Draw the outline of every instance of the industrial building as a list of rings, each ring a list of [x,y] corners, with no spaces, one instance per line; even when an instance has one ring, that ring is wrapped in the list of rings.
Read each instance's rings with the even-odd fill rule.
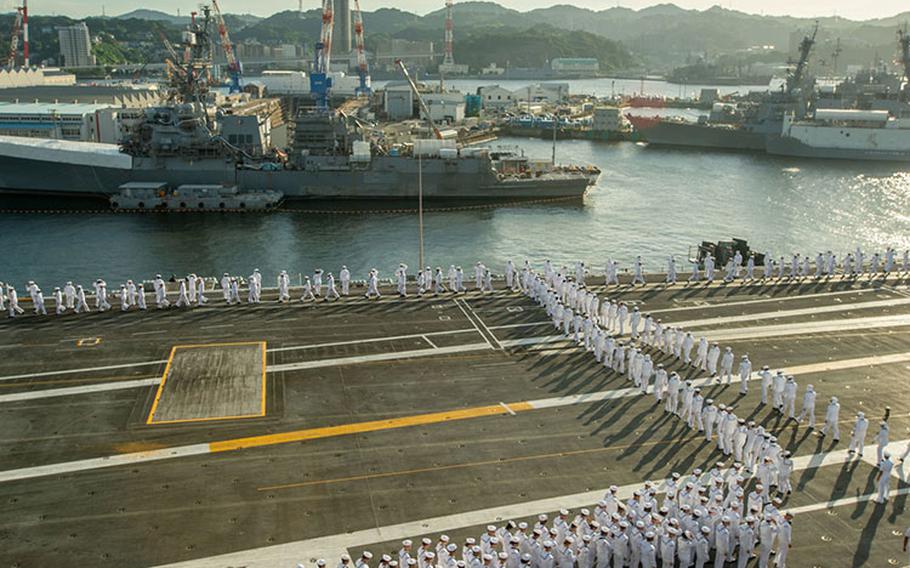
[[[52,86],[66,86],[75,84],[76,78],[74,74],[67,73],[58,68],[26,67],[11,69],[0,69],[0,89],[5,89],[21,87]]]
[[[492,85],[478,88],[478,93],[481,97],[481,104],[484,109],[504,109],[515,105],[515,98],[513,92],[498,85]]]
[[[520,104],[538,103],[543,102],[556,104],[563,102],[569,97],[569,83],[555,83],[538,83],[519,88],[512,91],[497,85],[479,87],[478,94],[481,98],[482,107],[486,109],[505,109]]]
[[[107,104],[75,103],[0,103],[0,135],[112,143],[118,143],[128,127],[141,117],[142,109],[129,109],[113,108]]]
[[[64,66],[72,68],[83,67],[93,67],[96,63],[94,55],[92,53],[92,42],[88,27],[84,22],[80,22],[70,26],[57,27],[61,58]]]
[[[423,97],[429,111],[430,117],[434,122],[441,123],[459,123],[464,120],[466,113],[466,103],[464,94],[458,91],[446,91],[448,92],[424,94]],[[421,112],[421,118],[425,118],[425,113]]]
[[[397,121],[412,118],[414,114],[414,98],[410,86],[405,82],[397,82],[389,82],[384,89],[384,105],[383,109],[389,120]]]
[[[160,102],[160,96],[159,91],[151,86],[146,86],[142,88],[135,88],[128,86],[110,86],[80,85],[76,86],[60,85],[45,85],[41,86],[19,87],[0,89],[0,102],[29,102],[56,103],[64,102],[68,103],[103,104],[107,106],[126,107],[145,107]]]

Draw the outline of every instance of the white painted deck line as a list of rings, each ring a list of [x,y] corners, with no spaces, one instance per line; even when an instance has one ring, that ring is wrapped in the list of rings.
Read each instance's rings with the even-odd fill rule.
[[[903,352],[889,355],[864,357],[791,366],[786,368],[788,373],[800,375],[895,363],[910,361],[910,352]],[[535,409],[541,409],[632,397],[643,395],[640,388],[633,387],[612,390],[532,400],[527,402]],[[704,377],[692,379],[693,385],[697,387],[711,386],[716,383],[714,378]],[[757,371],[750,376],[750,381],[761,380]],[[736,378],[730,385],[738,388],[740,379]],[[649,384],[646,393],[653,393],[653,384]]]
[[[209,443],[192,444],[142,452],[137,452],[39,466],[4,471],[0,472],[0,483],[5,482],[51,476],[125,465],[191,456],[202,455],[210,453]]]
[[[706,302],[702,305],[681,306],[672,308],[651,309],[649,312],[653,314],[684,311],[700,309],[707,309],[731,306],[738,306],[794,300],[836,296],[841,295],[860,294],[881,291],[876,288],[863,288],[859,289],[816,293],[810,294],[800,294],[775,297],[770,297],[728,302]],[[884,286],[881,288],[894,293],[902,293],[899,290]]]
[[[703,335],[712,341],[723,341],[777,337],[838,331],[851,331],[904,326],[910,326],[910,313],[901,315],[881,316],[865,318],[855,318],[783,324],[767,326],[757,326],[729,329],[723,329],[696,331],[696,335]],[[537,336],[515,339],[499,340],[504,347],[512,347],[531,346],[550,343],[569,342],[571,337],[560,335]],[[629,338],[628,334],[617,337]]]
[[[339,346],[362,344],[406,339],[421,338],[428,336],[449,335],[476,332],[477,328],[461,329],[448,331],[430,332],[416,334],[382,337],[369,338],[353,340],[332,342],[280,347],[267,349],[267,352],[280,352],[302,350]]]
[[[40,377],[53,376],[111,370],[154,365],[166,364],[168,360],[147,361],[94,367],[71,369],[31,373],[5,376],[0,377],[0,381],[7,381]]]
[[[247,568],[273,568],[277,566],[295,566],[298,562],[311,563],[321,557],[333,562],[349,549],[378,542],[399,540],[425,534],[436,535],[446,532],[491,523],[499,524],[507,520],[531,517],[565,508],[574,509],[592,505],[602,498],[606,491],[607,487],[598,490],[483,509],[348,533],[305,540],[161,566],[156,568],[226,568],[232,566],[243,566]],[[847,459],[846,449],[794,458],[794,472],[817,467],[842,463]],[[635,490],[643,486],[644,481],[619,487],[618,497],[623,500],[630,498]],[[829,507],[830,503],[821,503],[809,509],[787,509],[797,513]],[[660,486],[661,480],[654,480]],[[838,506],[845,503],[834,502]]]
[[[100,392],[122,390],[160,385],[160,377],[94,384],[70,387],[37,390],[0,395],[0,403],[4,403],[38,399],[80,395]]]
[[[853,303],[849,304],[818,306],[793,310],[756,313],[693,320],[668,323],[687,329],[707,325],[715,325],[748,321],[773,319],[777,318],[854,311],[864,309],[891,307],[910,305],[910,298],[895,299]]]
[[[749,327],[730,330],[708,330],[701,332],[713,341],[725,341],[745,339],[755,339],[821,333],[853,331],[904,326],[910,326],[910,314],[904,315],[883,316],[868,318],[859,318],[787,324],[758,327]]]
[[[480,334],[491,350],[495,348],[494,347],[483,333],[480,328],[474,320],[469,315],[467,310],[471,308],[464,302],[459,302],[458,299],[453,300],[453,301],[463,314],[474,327],[478,334]],[[479,322],[480,318],[475,315],[475,316]],[[489,334],[493,335],[492,333]]]
[[[384,361],[415,358],[492,349],[491,345],[486,342],[436,348],[413,350],[358,356],[307,361],[268,366],[267,372],[291,371],[339,366]]]

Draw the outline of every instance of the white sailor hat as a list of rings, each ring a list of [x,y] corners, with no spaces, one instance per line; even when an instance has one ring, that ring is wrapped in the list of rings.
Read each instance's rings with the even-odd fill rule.
[[[457,550],[457,545],[451,543],[446,546],[446,550],[449,552],[453,552]]]

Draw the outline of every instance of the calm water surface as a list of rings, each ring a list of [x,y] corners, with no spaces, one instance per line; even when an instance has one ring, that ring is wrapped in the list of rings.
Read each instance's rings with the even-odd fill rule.
[[[859,244],[871,250],[910,245],[910,170],[879,164],[789,160],[756,155],[657,150],[628,143],[610,144],[567,140],[558,146],[558,160],[594,163],[603,169],[603,176],[582,205],[532,205],[508,208],[428,213],[426,217],[426,257],[431,265],[470,264],[480,259],[500,269],[508,258],[569,262],[581,258],[599,268],[609,255],[628,263],[640,253],[650,269],[663,269],[668,253],[686,257],[690,247],[703,239],[744,238],[761,250],[768,248],[777,254],[812,253],[824,248],[842,251]],[[335,271],[345,262],[358,278],[374,265],[387,277],[399,261],[417,266],[417,218],[412,214],[325,215],[294,212],[235,214],[128,215],[102,213],[92,214],[0,214],[0,232],[5,250],[0,279],[22,285],[31,278],[47,289],[69,279],[85,282],[101,276],[110,282],[192,272],[211,276],[227,271],[246,275],[257,266],[269,276],[282,269],[307,273],[318,267]],[[541,140],[504,140],[522,145],[530,154],[548,158],[551,145]]]

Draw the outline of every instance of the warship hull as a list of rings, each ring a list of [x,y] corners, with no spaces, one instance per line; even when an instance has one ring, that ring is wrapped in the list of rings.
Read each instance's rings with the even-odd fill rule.
[[[722,125],[710,125],[632,116],[628,117],[635,128],[639,140],[655,146],[663,146],[683,148],[707,148],[719,150],[744,151],[765,151],[766,134]]]
[[[910,147],[906,150],[889,150],[877,148],[847,148],[821,147],[810,145],[796,138],[785,136],[767,140],[767,153],[774,155],[790,157],[821,159],[830,159],[846,161],[861,161],[900,162],[905,163],[910,162]]]
[[[481,158],[432,159],[380,156],[365,164],[351,164],[345,159],[317,170],[283,169],[268,170],[238,168],[235,163],[221,159],[176,162],[125,156],[69,156],[47,152],[35,152],[31,156],[2,151],[0,146],[0,192],[27,195],[106,197],[117,193],[122,185],[136,182],[163,183],[173,188],[183,185],[197,184],[230,186],[242,191],[273,191],[283,193],[285,200],[364,200],[417,198],[421,177],[423,196],[429,200],[509,201],[583,197],[592,180],[588,177],[556,172],[542,176],[515,177],[498,175],[490,166],[490,160]]]

